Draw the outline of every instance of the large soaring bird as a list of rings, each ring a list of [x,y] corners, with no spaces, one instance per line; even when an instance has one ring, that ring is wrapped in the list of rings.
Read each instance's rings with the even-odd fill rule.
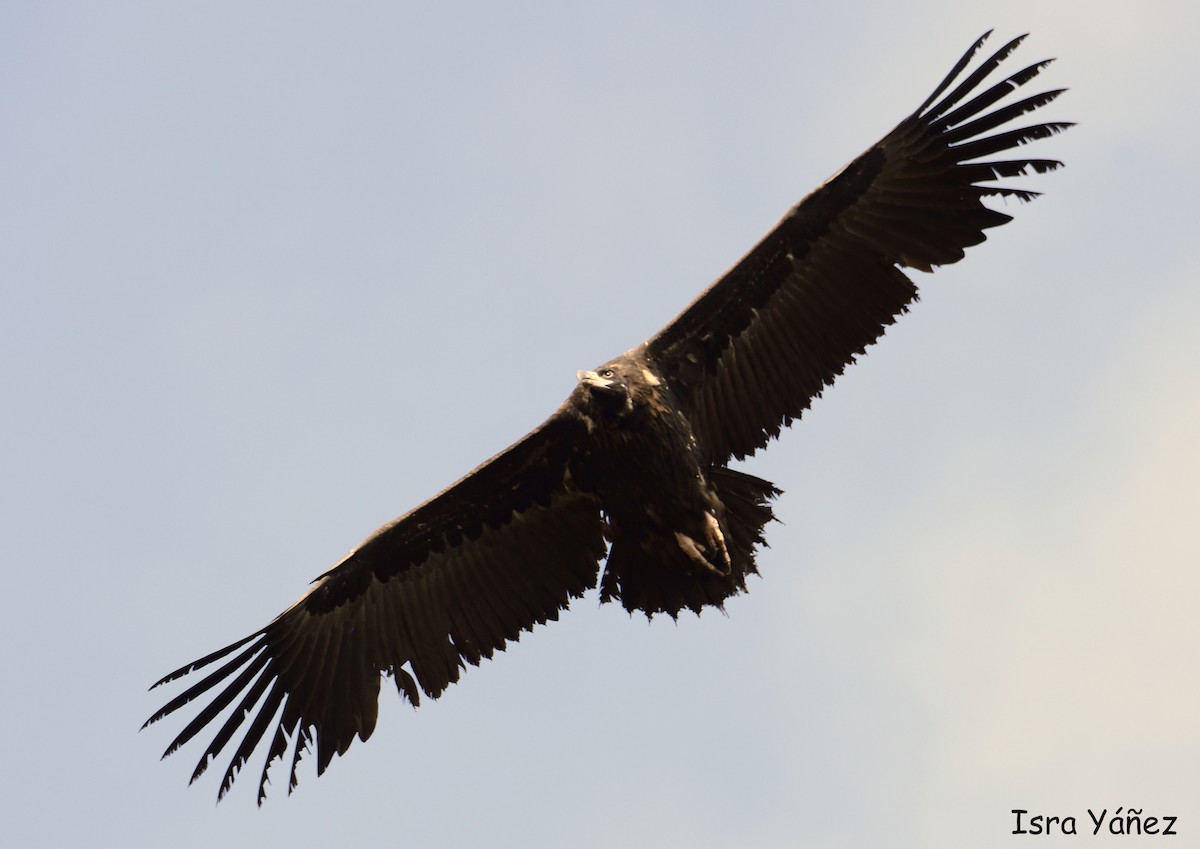
[[[1010,152],[1070,126],[1060,121],[998,129],[1055,99],[1062,90],[1009,98],[1049,63],[1039,62],[988,85],[984,81],[1022,41],[1017,38],[965,73],[987,35],[978,40],[925,102],[880,141],[789,211],[761,242],[651,339],[602,366],[578,373],[578,385],[562,405],[531,433],[428,501],[376,531],[262,630],[166,675],[158,684],[219,664],[149,718],[148,725],[205,696],[209,699],[166,750],[172,753],[233,707],[199,760],[193,781],[246,724],[220,786],[220,799],[260,741],[269,740],[257,801],[263,802],[269,766],[290,754],[289,792],[296,784],[296,763],[315,741],[318,775],[358,737],[365,741],[374,730],[382,674],[391,675],[401,696],[416,706],[421,692],[436,699],[468,663],[474,666],[599,583],[601,601],[619,600],[627,610],[676,615],[685,607],[698,612],[744,590],[777,490],[772,484],[726,466],[766,446],[917,298],[917,289],[899,265],[926,271],[958,260],[992,228],[1011,219],[981,202],[988,197],[1031,199],[1037,193],[995,183],[1005,178],[1053,170],[1061,163]]]

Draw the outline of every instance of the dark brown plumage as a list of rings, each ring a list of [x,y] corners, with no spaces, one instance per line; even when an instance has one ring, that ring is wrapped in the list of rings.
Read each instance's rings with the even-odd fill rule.
[[[996,180],[1055,169],[1056,160],[989,158],[1069,127],[1059,121],[989,133],[1060,95],[1057,89],[988,109],[1036,76],[1048,62],[1037,63],[976,92],[1022,39],[1012,41],[963,76],[984,35],[923,105],[879,142],[793,208],[759,244],[652,339],[581,378],[574,392],[543,425],[430,500],[379,530],[315,582],[307,593],[260,631],[165,676],[157,685],[218,665],[148,719],[147,726],[206,695],[210,699],[170,744],[169,755],[235,705],[200,758],[193,781],[244,727],[220,786],[222,797],[256,746],[270,740],[258,791],[261,805],[270,764],[287,756],[291,788],[301,754],[315,742],[318,774],[357,737],[367,740],[376,722],[381,674],[391,675],[401,695],[416,706],[421,692],[436,699],[468,663],[474,666],[599,583],[601,598],[650,615],[715,606],[744,589],[778,489],[766,481],[726,468],[776,437],[916,299],[916,287],[897,265],[926,270],[955,261],[1010,216],[982,205],[986,196],[1033,198],[1035,192],[991,184]]]

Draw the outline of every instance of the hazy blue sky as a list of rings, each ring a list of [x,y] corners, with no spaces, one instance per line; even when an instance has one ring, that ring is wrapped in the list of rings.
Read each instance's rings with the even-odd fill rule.
[[[1195,529],[1200,458],[1197,57],[1195,3],[915,2],[590,4],[584,12],[555,3],[6,3],[0,13],[0,389],[0,526],[7,580],[0,650],[4,739],[0,840],[5,846],[237,847],[347,845],[435,847],[1013,847],[1013,807],[1087,821],[1087,807],[1179,816],[1180,846],[1200,839],[1200,543]],[[593,366],[648,336],[745,251],[788,207],[915,108],[977,34],[994,25],[998,39],[1033,30],[1017,62],[1059,56],[1044,84],[1074,89],[1045,114],[1082,123],[1038,152],[1067,160],[1067,170],[1026,183],[1047,193],[958,265],[919,279],[924,300],[752,467],[787,490],[750,592],[717,614],[647,623],[591,596],[415,713],[385,688],[378,731],[317,780],[307,760],[298,792],[253,808],[253,775],[216,809],[216,775],[186,788],[200,746],[158,763],[180,721],[135,732],[170,693],[144,690],[161,673],[260,627],[378,524],[403,512],[533,427],[571,390],[576,368]],[[1081,836],[1038,845],[1132,846],[1130,839]]]

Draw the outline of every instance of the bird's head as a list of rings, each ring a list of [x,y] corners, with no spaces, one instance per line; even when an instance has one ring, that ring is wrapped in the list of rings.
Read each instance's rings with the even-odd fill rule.
[[[633,404],[629,384],[626,378],[625,371],[621,364],[613,362],[603,365],[592,371],[581,370],[577,372],[580,388],[590,404],[608,415],[622,415],[632,410]]]

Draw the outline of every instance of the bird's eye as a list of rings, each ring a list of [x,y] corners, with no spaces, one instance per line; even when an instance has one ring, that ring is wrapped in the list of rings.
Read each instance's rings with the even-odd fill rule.
[[[614,371],[610,368],[604,368],[599,371],[600,376],[606,379],[610,379],[614,377]]]

